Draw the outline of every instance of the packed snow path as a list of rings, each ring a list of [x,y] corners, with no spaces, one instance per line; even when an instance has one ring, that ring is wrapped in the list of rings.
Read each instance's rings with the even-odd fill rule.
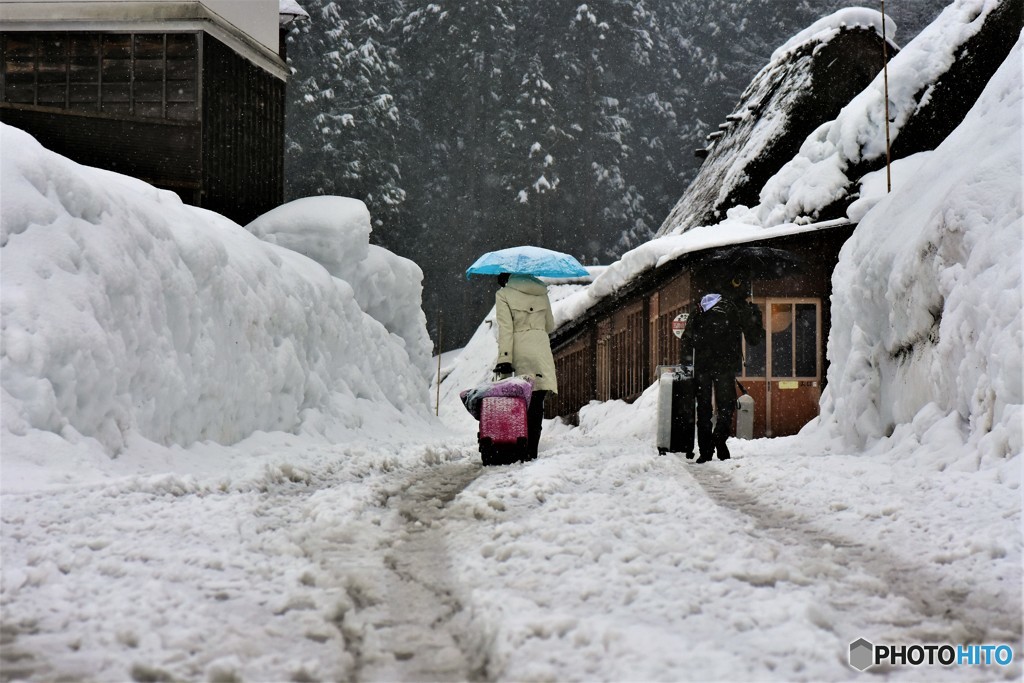
[[[372,637],[376,650],[389,654],[378,661],[364,655],[357,658],[356,678],[366,680],[484,680],[481,662],[465,645],[465,614],[451,576],[452,561],[447,555],[444,534],[446,506],[481,473],[480,465],[467,460],[457,463],[444,463],[409,478],[388,495],[385,507],[392,512],[397,511],[404,525],[397,535],[384,544],[382,556],[386,572],[382,573],[385,589],[380,599],[360,600],[355,620],[363,625],[363,633],[352,634],[351,642],[360,644]]]
[[[527,464],[482,469],[472,443],[409,446],[399,451],[280,442],[262,479],[247,484],[199,481],[174,476],[130,478],[109,485],[5,496],[3,508],[3,680],[283,680],[842,680],[857,675],[844,661],[849,643],[859,637],[894,643],[1012,643],[1019,649],[1021,629],[1020,501],[1012,489],[974,473],[922,472],[884,458],[794,453],[791,440],[737,442],[734,461],[697,465],[631,438],[614,439],[556,426],[547,430],[540,460]],[[888,675],[907,680],[1019,679],[1019,662],[1010,667],[897,668]]]
[[[794,564],[811,570],[812,581],[834,585],[828,604],[835,614],[886,612],[885,606],[895,600],[902,603],[904,613],[899,619],[901,626],[915,626],[917,642],[983,642],[993,626],[1009,633],[1020,630],[1020,622],[991,613],[986,604],[994,595],[965,604],[971,593],[970,586],[959,580],[950,581],[945,574],[876,541],[869,534],[857,533],[856,527],[841,535],[817,517],[807,517],[807,509],[778,506],[755,497],[728,473],[708,468],[695,468],[691,473],[718,506],[744,516],[750,521],[749,538],[768,546],[777,546],[777,552],[794,554]],[[857,625],[853,623],[830,623],[827,628],[834,630]],[[881,618],[873,627],[884,628],[888,620]],[[775,585],[776,578],[769,576],[765,578],[766,585]]]

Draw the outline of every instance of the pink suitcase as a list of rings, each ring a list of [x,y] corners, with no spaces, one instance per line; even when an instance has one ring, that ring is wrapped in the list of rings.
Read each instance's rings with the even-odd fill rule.
[[[525,459],[528,445],[527,401],[520,397],[495,396],[482,398],[478,439],[483,466],[505,464]]]

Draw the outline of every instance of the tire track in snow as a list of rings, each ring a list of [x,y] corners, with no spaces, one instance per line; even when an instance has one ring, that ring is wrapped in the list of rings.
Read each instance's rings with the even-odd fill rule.
[[[808,569],[813,579],[842,585],[848,592],[828,594],[829,614],[823,614],[817,625],[852,641],[866,625],[842,624],[844,614],[864,612],[863,605],[871,600],[882,606],[899,601],[901,610],[880,609],[875,626],[887,632],[897,629],[914,642],[960,642],[1019,641],[1021,634],[1021,615],[1014,610],[994,612],[991,606],[999,604],[999,597],[981,595],[964,582],[923,563],[919,558],[906,558],[866,539],[848,538],[807,518],[807,513],[814,512],[775,506],[745,489],[725,470],[710,464],[685,469],[717,505],[740,513],[752,521],[754,542],[775,542],[798,555],[800,569]]]
[[[483,471],[468,447],[425,452],[418,466],[412,453],[397,466],[390,456],[350,465],[333,452],[311,468],[282,467],[242,490],[224,490],[176,485],[176,480],[141,480],[108,487],[29,495],[17,505],[5,500],[3,541],[6,560],[17,556],[21,570],[6,566],[4,607],[17,596],[17,610],[5,609],[0,624],[0,680],[52,680],[76,676],[145,680],[251,679],[255,670],[281,680],[483,680],[487,656],[465,636],[463,610],[457,596],[445,546],[445,507]],[[65,632],[62,614],[49,602],[32,598],[69,592],[105,594],[116,577],[116,600],[82,600],[62,609],[96,621],[86,634]],[[54,543],[53,537],[62,538],[60,554],[31,551],[33,542]],[[151,626],[156,619],[173,625],[174,643],[164,641],[164,626]],[[237,662],[221,662],[226,653],[241,653]],[[35,498],[46,499],[46,505],[30,505]],[[209,638],[210,627],[221,635]]]
[[[486,681],[486,653],[475,652],[468,635],[469,619],[459,598],[451,575],[444,535],[444,521],[447,505],[482,473],[482,469],[474,457],[466,460],[436,465],[419,471],[382,503],[387,509],[396,512],[402,524],[397,536],[383,552],[384,569],[383,587],[386,597],[357,605],[357,621],[363,625],[354,644],[355,629],[346,629],[351,651],[356,650],[356,680]]]

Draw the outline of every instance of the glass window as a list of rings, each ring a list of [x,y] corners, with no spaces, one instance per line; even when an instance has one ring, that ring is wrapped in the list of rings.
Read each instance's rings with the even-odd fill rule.
[[[104,83],[128,83],[131,79],[131,35],[123,34],[109,34],[102,37],[102,75]]]
[[[793,304],[771,304],[771,315],[769,319],[772,349],[771,356],[773,377],[793,377],[793,322],[792,315]]]
[[[817,367],[818,348],[817,331],[817,307],[813,304],[795,304],[795,348],[796,376],[801,377],[817,377]]]
[[[36,51],[35,44],[36,40],[34,36],[15,33],[9,33],[4,36],[4,100],[11,103],[24,104],[35,104],[35,67]]]
[[[37,87],[36,100],[38,105],[64,108],[66,104],[67,88],[67,42],[64,34],[56,33],[40,34],[38,43],[37,78]]]
[[[99,108],[100,80],[99,35],[71,34],[69,41],[68,79],[69,85],[69,109],[81,111],[94,111]]]
[[[12,32],[2,35],[3,101],[14,104],[30,104],[77,111],[99,111],[113,115],[197,120],[198,39],[195,33],[168,34],[142,33],[108,34],[75,32],[46,32],[18,33]]]
[[[744,339],[745,361],[745,368],[743,374],[746,377],[764,377],[766,373],[766,339],[763,331],[758,344],[750,344],[750,340]],[[764,313],[765,309],[765,304],[759,302],[758,306],[761,312],[763,322],[766,318]]]
[[[193,34],[167,34],[166,39],[166,76],[167,118],[191,120],[197,118],[197,41]]]

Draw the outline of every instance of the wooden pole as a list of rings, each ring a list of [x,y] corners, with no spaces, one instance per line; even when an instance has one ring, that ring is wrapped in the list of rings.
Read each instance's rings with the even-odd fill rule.
[[[889,99],[887,68],[887,42],[886,27],[885,0],[881,0],[881,5],[883,28],[883,73],[885,108],[886,160],[887,184],[887,193],[891,192],[892,183],[891,178],[890,128]]]
[[[439,403],[440,393],[441,371],[441,358],[442,326],[441,311],[439,309],[438,314],[438,340],[437,344],[438,354],[437,382],[435,411],[435,415],[439,417]]]

